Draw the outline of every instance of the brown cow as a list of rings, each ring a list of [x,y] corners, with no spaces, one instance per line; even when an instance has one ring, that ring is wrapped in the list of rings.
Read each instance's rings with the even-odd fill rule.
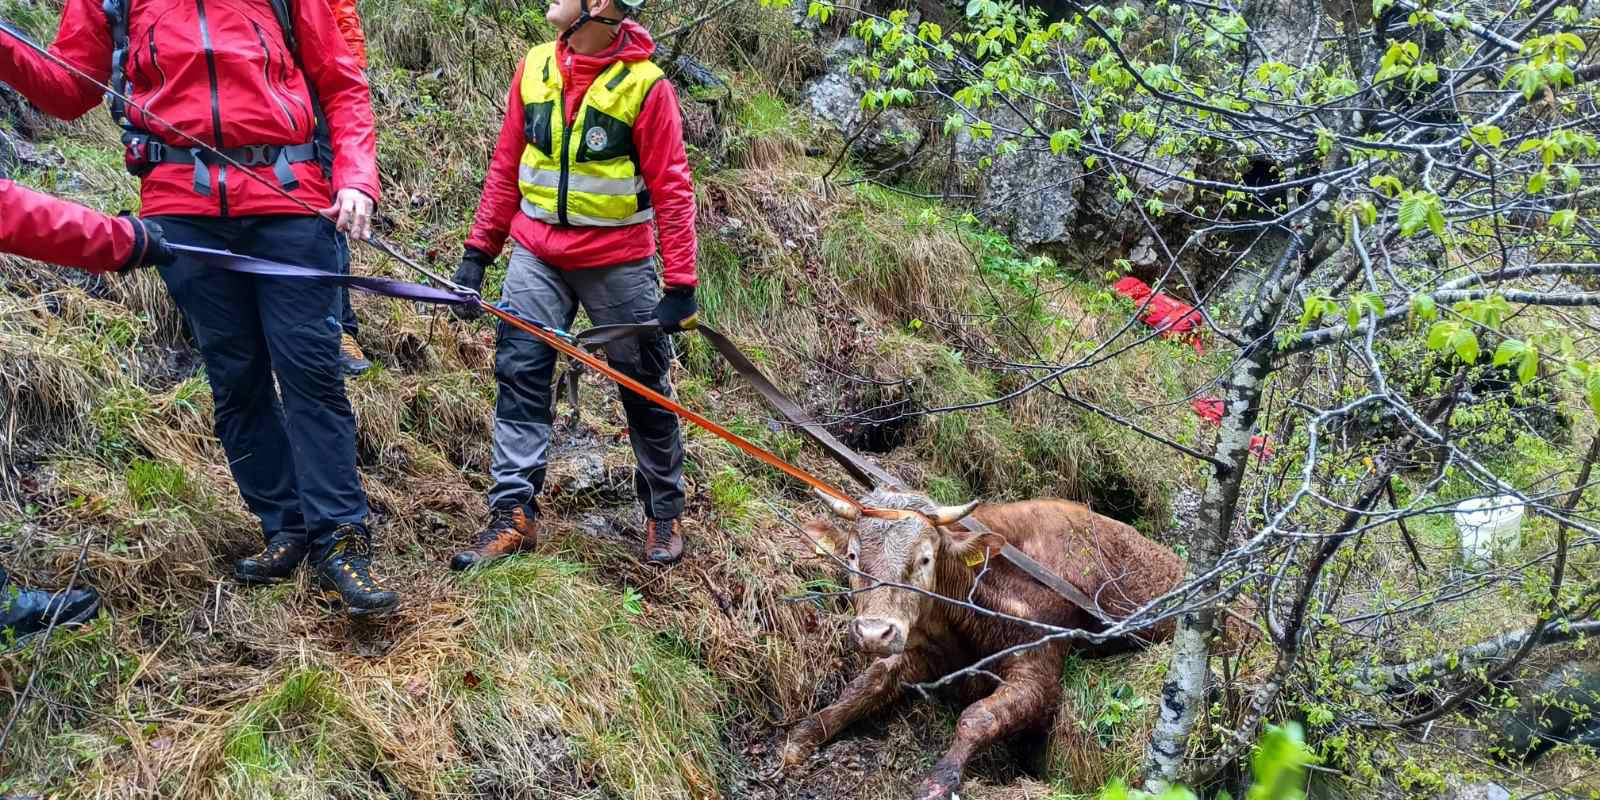
[[[1168,548],[1146,538],[1130,526],[1094,513],[1082,504],[1057,500],[1038,500],[992,505],[937,507],[925,496],[879,490],[862,499],[865,507],[919,512],[888,520],[860,515],[856,508],[825,496],[835,514],[853,522],[852,530],[844,533],[823,519],[808,523],[806,531],[850,566],[854,612],[849,634],[857,647],[880,658],[848,684],[837,701],[799,724],[790,733],[783,755],[785,766],[795,766],[853,722],[896,700],[907,684],[934,680],[1006,648],[1038,640],[1042,633],[1036,628],[982,614],[918,592],[878,584],[893,583],[972,602],[981,608],[1061,627],[1103,631],[1105,624],[998,556],[999,547],[1007,541],[1095,599],[1106,617],[1121,619],[1178,585],[1185,572],[1184,562]],[[965,708],[956,727],[955,740],[922,785],[918,800],[942,799],[959,788],[966,763],[976,753],[1002,737],[1049,727],[1060,699],[1063,658],[1079,642],[1061,640],[995,661],[987,670],[1002,680],[991,694]],[[947,528],[970,514],[994,532],[981,535]],[[1141,634],[1146,641],[1163,640],[1172,634],[1170,620]],[[987,573],[975,582],[988,552]]]

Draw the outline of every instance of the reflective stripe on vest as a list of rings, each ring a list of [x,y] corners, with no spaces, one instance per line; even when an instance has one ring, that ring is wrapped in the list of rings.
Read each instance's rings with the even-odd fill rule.
[[[570,127],[566,123],[561,73],[556,64],[554,42],[531,48],[524,62],[520,93],[524,109],[525,146],[517,176],[523,212],[532,218],[555,225],[615,227],[645,223],[654,217],[649,195],[639,171],[632,130],[650,88],[664,73],[650,61],[615,62],[600,73],[587,91]]]

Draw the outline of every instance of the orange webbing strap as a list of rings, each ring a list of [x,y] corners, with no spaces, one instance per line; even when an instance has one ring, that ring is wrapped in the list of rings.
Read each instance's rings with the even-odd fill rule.
[[[860,456],[806,417],[802,409],[773,384],[726,336],[702,323],[694,328],[726,359],[738,375],[758,391],[772,408],[785,416],[793,424],[801,428],[859,480],[870,486],[904,487],[902,481]],[[634,391],[701,426],[767,463],[830,495],[846,501],[867,516],[890,518],[916,512],[871,508],[783,460],[621,374],[565,340],[483,302],[482,306],[521,330],[525,330]],[[1000,550],[1000,555],[1028,575],[1102,622],[1113,623],[1087,594],[1008,542]],[[645,323],[594,326],[573,337],[584,347],[598,350],[606,344],[626,338],[660,332],[659,324]],[[974,533],[994,533],[973,515],[956,523]],[[576,415],[577,399],[576,375],[570,368],[564,377]]]
[[[884,487],[903,489],[905,485],[898,478],[846,446],[825,429],[810,419],[804,410],[771,382],[749,358],[724,334],[701,321],[691,330],[703,337],[723,358],[740,378],[758,393],[768,405],[819,445],[857,480],[869,488]],[[575,335],[577,343],[593,351],[621,339],[658,334],[660,329],[659,323],[651,322],[594,326]],[[575,376],[569,371],[564,377],[567,381],[566,390],[575,406],[576,391]]]
[[[711,420],[683,406],[615,369],[554,333],[484,301],[479,300],[480,307],[507,324],[534,336],[558,351],[599,372],[615,382],[734,445],[756,459],[791,476],[816,489],[858,508],[862,505],[852,496],[817,477],[793,465]]]

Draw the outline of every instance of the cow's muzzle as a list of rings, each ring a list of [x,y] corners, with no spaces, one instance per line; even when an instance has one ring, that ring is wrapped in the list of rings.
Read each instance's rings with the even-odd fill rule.
[[[903,651],[905,644],[905,630],[902,624],[891,619],[865,617],[854,619],[850,628],[852,639],[858,648],[868,653],[876,655],[893,655]]]

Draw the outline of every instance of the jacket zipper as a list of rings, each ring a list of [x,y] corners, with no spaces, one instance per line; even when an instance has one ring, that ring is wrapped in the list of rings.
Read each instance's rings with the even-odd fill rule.
[[[558,193],[558,204],[557,213],[560,224],[568,226],[567,206],[568,190],[569,162],[574,126],[568,122],[565,112],[564,87],[558,88],[558,112],[564,128],[564,137],[561,143],[560,169]]]
[[[263,76],[267,91],[276,103],[290,125],[293,132],[298,133],[298,124],[291,114],[288,106],[273,87],[271,76],[272,52],[267,43],[265,35],[260,26],[252,22],[252,26],[256,33],[266,60],[263,70]]]
[[[151,64],[159,78],[159,84],[148,98],[144,102],[148,105],[153,103],[155,97],[165,88],[167,81],[164,71],[160,66],[155,38],[155,29],[152,25],[149,36],[149,49]]]
[[[214,144],[219,149],[224,148],[220,110],[217,66],[208,25],[204,0],[196,0],[201,40],[207,63],[214,138]],[[222,216],[227,216],[227,207],[226,188],[219,179],[219,200]]]

